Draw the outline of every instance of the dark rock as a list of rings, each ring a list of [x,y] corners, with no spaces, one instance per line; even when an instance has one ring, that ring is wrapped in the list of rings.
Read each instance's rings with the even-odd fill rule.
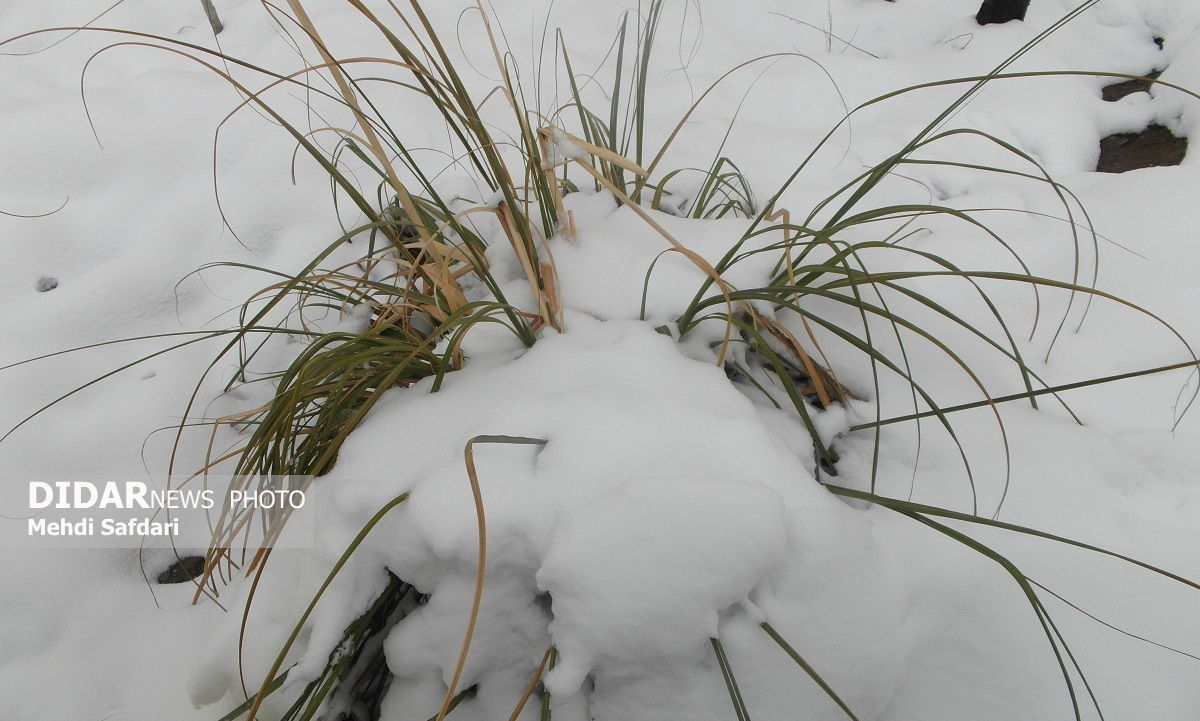
[[[1153,80],[1159,77],[1161,73],[1157,71],[1142,78],[1132,79],[1106,86],[1102,90],[1102,96],[1105,101],[1113,102],[1135,93],[1148,91],[1153,84]]]
[[[46,276],[38,279],[35,284],[35,290],[40,293],[48,292],[58,287],[59,283],[57,278]]]
[[[203,577],[205,564],[205,558],[201,556],[190,556],[178,560],[157,576],[158,584],[179,584]]]
[[[1118,173],[1141,168],[1169,166],[1180,164],[1187,152],[1188,139],[1174,136],[1165,126],[1153,125],[1138,133],[1127,133],[1112,135],[1102,139],[1100,143],[1100,156],[1097,168],[1097,172]]]
[[[976,22],[980,25],[1005,23],[1014,20],[1024,20],[1029,4],[1029,0],[984,0],[976,16]]]
[[[1100,143],[1100,156],[1097,167],[1098,172],[1118,173],[1141,168],[1169,166],[1180,164],[1186,155],[1188,143],[1187,139],[1174,136],[1164,125],[1151,125],[1141,132],[1116,134],[1103,138]],[[1131,79],[1104,87],[1101,95],[1105,101],[1113,102],[1137,92],[1147,91],[1161,72],[1156,71],[1142,78]]]

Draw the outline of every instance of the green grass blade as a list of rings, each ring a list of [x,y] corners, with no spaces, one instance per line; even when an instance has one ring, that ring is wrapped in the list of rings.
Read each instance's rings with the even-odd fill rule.
[[[859,721],[857,717],[849,707],[834,690],[806,660],[767,622],[763,622],[760,626],[775,643],[814,681],[830,699],[834,701],[851,721]]]
[[[731,666],[720,642],[716,637],[710,640],[732,703],[737,721],[751,721]]]

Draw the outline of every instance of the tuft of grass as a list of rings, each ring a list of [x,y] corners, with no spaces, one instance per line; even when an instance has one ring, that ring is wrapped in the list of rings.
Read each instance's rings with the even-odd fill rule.
[[[479,324],[499,324],[528,347],[544,332],[565,331],[559,282],[548,240],[576,230],[562,196],[589,186],[635,214],[705,275],[691,302],[675,323],[678,338],[703,337],[734,385],[796,415],[812,436],[817,479],[837,496],[881,505],[972,549],[1006,569],[1028,599],[1061,670],[1077,719],[1082,718],[1074,676],[1088,682],[1036,590],[1042,588],[999,553],[944,521],[998,528],[1103,553],[1197,589],[1197,584],[1126,556],[980,515],[972,466],[953,423],[954,412],[990,406],[1008,455],[999,403],[1054,397],[1066,389],[1197,365],[1196,355],[1180,336],[1189,360],[1158,368],[1057,386],[1046,384],[1021,353],[1020,336],[987,293],[988,283],[1021,283],[1039,304],[1041,291],[1069,293],[1071,300],[1054,329],[1056,339],[1077,301],[1124,302],[1095,288],[1083,258],[1096,236],[1079,201],[1029,155],[986,132],[942,129],[946,121],[989,82],[1074,73],[1008,73],[1007,68],[1037,43],[1095,3],[1084,3],[986,75],[910,86],[852,108],[765,203],[759,203],[741,169],[719,149],[708,169],[658,169],[686,122],[717,84],[763,57],[732,69],[700,96],[657,150],[647,147],[650,62],[665,3],[651,0],[638,15],[626,15],[616,34],[606,106],[597,108],[573,66],[565,37],[556,36],[571,93],[564,107],[544,108],[522,78],[481,3],[474,6],[501,80],[486,99],[473,97],[418,0],[383,16],[358,0],[349,9],[393,51],[393,57],[340,58],[330,49],[300,0],[269,10],[319,57],[297,72],[282,74],[196,45],[129,32],[109,48],[147,43],[192,59],[227,80],[245,99],[225,120],[248,108],[271,118],[331,178],[335,202],[355,207],[362,217],[295,275],[243,265],[234,268],[270,274],[276,281],[245,302],[233,329],[187,336],[173,347],[212,339],[225,342],[208,371],[232,355],[238,360],[234,383],[269,383],[273,394],[268,404],[206,422],[241,434],[234,448],[212,452],[200,475],[231,464],[244,489],[270,478],[320,478],[335,466],[341,446],[386,391],[428,380],[431,391],[468,361],[462,344]],[[1077,260],[1070,280],[1036,277],[1003,238],[974,213],[934,204],[878,205],[872,193],[910,166],[933,164],[1019,178],[1038,184],[1060,202]],[[786,192],[835,133],[857,113],[901,95],[956,84],[966,91],[902,148],[801,213],[783,206]],[[388,675],[378,648],[384,634],[422,600],[418,590],[392,575],[371,606],[347,628],[321,675],[303,688],[283,718],[314,719],[381,693]],[[973,501],[970,513],[915,504],[876,494],[882,426],[933,419],[958,447]],[[405,94],[435,111],[445,124],[455,167],[469,173],[486,196],[464,203],[439,193],[436,175],[377,102],[379,92]],[[914,412],[900,416],[844,425],[842,435],[873,433],[874,455],[866,492],[836,483],[839,440],[820,433],[820,415],[834,406],[880,398],[890,376],[900,379]],[[986,235],[1009,252],[1022,272],[974,271],[904,244],[916,222],[945,217]],[[256,693],[222,720],[256,717],[267,697],[285,685],[286,660],[322,595],[373,528],[408,497],[402,494],[380,509],[345,550],[305,610]],[[218,519],[202,585],[212,590],[221,567],[253,575],[247,611],[271,555],[270,542],[287,517],[267,517],[268,539],[247,564],[233,558],[240,530],[254,519],[228,510]],[[463,452],[479,522],[478,573],[474,601],[457,667],[436,720],[448,716],[475,689],[457,690],[481,602],[486,554],[486,518],[472,454],[474,443],[545,444],[544,440],[496,435],[472,438]],[[690,249],[656,220],[655,210],[694,218],[748,217],[747,229],[714,264]],[[979,401],[945,406],[922,384],[908,352],[914,343],[934,347],[976,385]],[[995,396],[961,350],[936,331],[930,317],[984,345],[1025,390]],[[958,281],[987,308],[999,331],[989,334],[921,290],[917,281],[937,278]],[[921,156],[933,145],[962,137],[1002,148],[1026,167],[1021,171]],[[316,131],[296,125],[274,106],[274,94],[295,90],[335,108],[337,120]],[[510,301],[488,262],[489,242],[501,241],[516,260],[530,301]],[[871,388],[854,391],[842,383],[822,343],[847,346],[870,367]],[[763,632],[853,720],[854,712],[796,649],[764,621]],[[767,253],[776,262],[772,277],[759,288],[737,288],[726,278],[733,267]],[[305,346],[286,367],[256,374],[256,361],[267,344],[297,338]],[[744,698],[719,640],[711,644],[738,720],[750,719]],[[517,718],[558,656],[550,647],[511,715]],[[507,133],[488,122],[480,110],[495,96],[511,114]],[[331,315],[361,322],[356,331],[326,330],[310,319]],[[266,85],[249,88],[224,69],[229,64],[258,74]],[[323,267],[354,241],[359,252],[354,262]],[[195,423],[198,384],[178,433]],[[700,178],[694,195],[671,189],[693,174]],[[482,216],[495,222],[499,235],[478,230]],[[893,270],[908,259],[921,261],[922,270]],[[549,694],[541,692],[541,718],[550,718]],[[831,308],[848,312],[858,323],[850,327]],[[360,174],[370,176],[373,192],[364,189]],[[316,136],[333,136],[332,152]],[[1124,303],[1159,324],[1156,315]]]

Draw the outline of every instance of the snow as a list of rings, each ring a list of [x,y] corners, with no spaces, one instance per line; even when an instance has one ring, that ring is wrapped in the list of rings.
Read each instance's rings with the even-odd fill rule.
[[[297,519],[317,531],[315,548],[277,548],[259,582],[235,576],[216,601],[151,581],[174,557],[162,549],[0,550],[0,719],[220,718],[256,690],[347,545],[385,503],[410,494],[372,530],[316,604],[284,661],[289,683],[263,706],[261,719],[281,715],[394,573],[428,596],[382,640],[392,679],[382,718],[422,721],[436,714],[454,676],[476,588],[480,533],[463,449],[472,438],[500,435],[544,440],[544,445],[476,442],[473,449],[488,533],[482,604],[458,690],[478,686],[453,719],[507,719],[551,644],[559,657],[543,680],[556,719],[730,719],[733,710],[709,639],[719,637],[753,719],[841,719],[845,714],[759,627],[767,620],[864,721],[1072,718],[1070,697],[1032,606],[1000,564],[882,507],[841,501],[818,484],[811,437],[799,418],[732,384],[709,347],[724,330],[710,321],[680,343],[674,323],[707,276],[629,208],[588,184],[564,199],[578,233],[546,242],[557,270],[565,333],[545,329],[529,350],[498,326],[481,325],[463,345],[469,361],[433,394],[431,379],[388,391],[346,442],[332,471],[313,484]],[[121,338],[229,327],[245,299],[279,278],[234,264],[294,274],[359,220],[349,203],[331,203],[328,179],[274,123],[248,108],[230,85],[196,62],[101,31],[25,37],[0,49],[0,288],[0,366],[87,344],[106,345],[0,370],[0,433],[73,388],[167,345]],[[968,270],[1019,271],[1014,253],[1045,278],[1090,280],[1136,308],[1096,297],[1089,306],[1054,287],[1041,289],[1039,318],[1028,286],[981,280],[1030,366],[1051,386],[1184,361],[1200,337],[1195,305],[1197,164],[1096,175],[1099,138],[1158,122],[1195,138],[1200,101],[1161,85],[1113,104],[1099,100],[1104,78],[1071,75],[994,81],[940,126],[984,131],[1017,148],[1076,194],[1077,203],[1028,178],[935,165],[904,165],[859,205],[935,202],[973,212],[1010,245],[944,216],[849,230],[863,238],[907,234],[897,245],[939,255]],[[972,463],[968,481],[958,447],[934,419],[886,427],[877,438],[847,427],[914,411],[905,383],[888,374],[877,380],[860,353],[815,329],[830,366],[859,399],[815,416],[822,442],[838,444],[838,484],[991,517],[1124,553],[1192,579],[1200,578],[1200,420],[1181,413],[1198,380],[1184,370],[1063,393],[1082,426],[1052,399],[954,413],[957,440]],[[655,171],[709,166],[718,153],[734,159],[763,203],[850,109],[897,88],[986,72],[1075,7],[1073,0],[1033,0],[1027,21],[978,28],[975,0],[832,0],[822,4],[751,0],[738,3],[668,2],[649,76],[645,167],[693,102],[700,101]],[[209,366],[223,338],[157,356],[65,399],[0,442],[0,479],[13,486],[48,476],[154,477],[198,469],[208,448],[236,444],[235,430],[174,432],[194,393],[193,416],[215,419],[269,402],[264,384],[234,385],[231,359]],[[1108,624],[1192,655],[1200,654],[1197,591],[1113,560],[1038,539],[958,524],[1071,603]],[[1165,68],[1161,80],[1200,90],[1200,10],[1189,0],[1103,0],[1008,68],[1138,74]],[[1200,700],[1196,660],[1114,631],[1049,594],[1042,596],[1110,719],[1193,719]],[[607,111],[613,43],[622,15],[639,4],[506,0],[487,7],[527,91],[561,107],[568,96],[552,43],[560,27],[588,101]],[[855,112],[778,198],[796,223],[840,185],[898,150],[969,88],[961,83],[920,89]],[[252,0],[217,1],[226,29],[216,41],[198,4],[124,0],[96,23],[194,44],[284,72],[303,67],[281,21]],[[426,7],[477,101],[499,81],[479,16],[460,0]],[[1012,365],[963,328],[898,297],[894,304],[954,346],[994,397],[1022,390]],[[977,383],[934,345],[909,337],[904,348],[916,379],[945,406],[979,399]],[[305,5],[336,54],[391,57],[392,51],[342,2],[315,0]],[[692,220],[651,212],[672,238],[714,265],[749,226],[748,219]],[[106,11],[108,2],[40,3],[0,2],[0,25],[10,34],[84,22]],[[434,172],[447,166],[443,123],[406,94],[380,106],[403,121],[405,138]],[[925,146],[917,157],[988,164],[1039,176],[1039,168],[978,136],[955,135]],[[975,288],[959,279],[919,279],[910,284],[993,338],[1001,331]],[[535,303],[495,218],[476,214],[493,273],[512,302]],[[365,302],[315,315],[279,307],[271,318],[350,336],[367,330],[374,307]],[[348,122],[338,108],[291,89],[273,90],[272,102],[304,128]],[[434,182],[464,207],[499,202],[452,164]],[[750,253],[724,275],[735,288],[759,287],[771,277],[777,257]],[[891,247],[866,254],[871,267],[900,271],[931,267],[917,255]],[[255,362],[259,373],[284,367],[303,347],[299,341],[271,340]],[[487,121],[512,132],[512,113],[494,96],[480,109]],[[587,151],[560,131],[550,137],[561,159],[587,161]],[[862,326],[854,309],[814,303],[846,329]],[[361,239],[333,250],[326,267],[353,262],[363,251]],[[266,81],[249,68],[216,64],[252,88]],[[1071,238],[1085,208],[1100,237]],[[742,62],[779,53],[738,70],[704,96],[711,84]],[[742,247],[749,253],[781,240],[763,234]],[[879,346],[897,354],[896,338],[875,331]],[[519,718],[539,718],[536,694]]]

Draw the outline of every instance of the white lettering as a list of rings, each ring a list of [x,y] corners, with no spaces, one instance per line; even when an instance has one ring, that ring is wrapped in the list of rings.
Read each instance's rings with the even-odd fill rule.
[[[74,485],[74,508],[91,508],[96,502],[98,495],[98,491],[95,485],[89,482],[76,482]],[[91,495],[86,501],[83,498],[85,492]]]
[[[147,488],[145,484],[141,482],[129,482],[126,485],[125,508],[132,508],[135,501],[142,509],[148,509],[152,507],[146,502],[145,497],[147,493]]]
[[[104,508],[113,507],[122,509],[125,507],[121,499],[119,487],[116,483],[109,482],[105,484],[105,488],[99,503],[100,508]]]
[[[49,506],[52,501],[53,495],[53,489],[47,482],[30,482],[30,507],[33,509],[40,509]],[[38,498],[40,492],[44,493],[43,498]]]

